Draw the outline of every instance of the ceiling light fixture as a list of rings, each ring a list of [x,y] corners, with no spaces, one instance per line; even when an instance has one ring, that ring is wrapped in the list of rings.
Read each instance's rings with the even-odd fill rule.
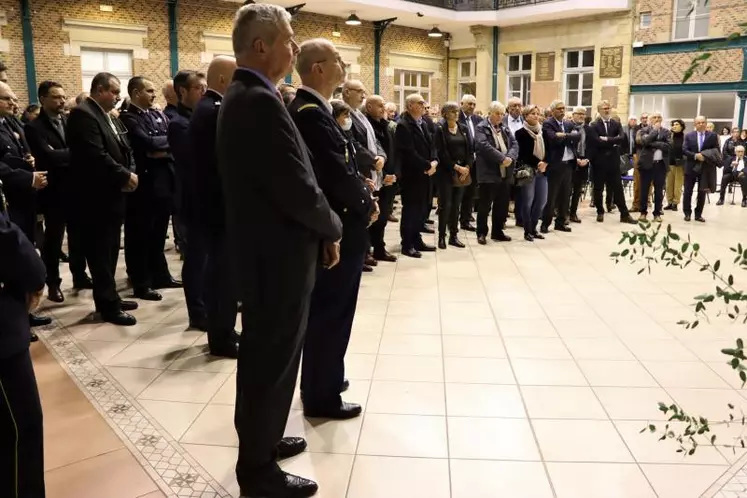
[[[428,37],[433,38],[439,38],[443,37],[443,32],[435,26],[428,32]]]
[[[362,24],[362,22],[355,13],[351,13],[350,15],[345,22],[346,25],[353,26],[358,26]]]

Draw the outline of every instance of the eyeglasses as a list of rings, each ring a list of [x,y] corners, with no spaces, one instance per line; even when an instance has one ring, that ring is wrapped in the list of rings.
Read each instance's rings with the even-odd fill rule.
[[[0,96],[0,100],[2,100],[8,102],[13,102],[15,99],[9,96]]]

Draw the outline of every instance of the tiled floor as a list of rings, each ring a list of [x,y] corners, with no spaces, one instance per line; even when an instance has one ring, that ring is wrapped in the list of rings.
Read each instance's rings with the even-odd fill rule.
[[[427,254],[420,260],[402,258],[397,264],[382,264],[364,277],[346,367],[351,386],[344,398],[365,405],[364,416],[343,423],[304,419],[297,394],[286,432],[307,437],[310,452],[282,464],[285,469],[319,480],[322,498],[565,498],[728,497],[747,496],[746,490],[718,492],[732,474],[725,474],[743,453],[703,446],[692,457],[682,458],[673,444],[639,432],[649,420],[662,421],[656,402],[680,402],[687,410],[716,418],[727,414],[727,402],[746,409],[744,390],[719,351],[745,330],[721,318],[687,331],[675,322],[691,316],[691,296],[713,289],[714,283],[692,266],[685,271],[656,267],[651,275],[636,275],[637,267],[613,264],[607,255],[616,249],[622,227],[611,214],[603,225],[594,222],[591,209],[584,209],[584,222],[570,234],[550,234],[546,240],[526,244],[515,227],[508,230],[515,242],[478,246],[472,234],[461,234],[468,247]],[[90,295],[84,292],[52,310],[72,340],[60,340],[56,330],[43,334],[63,364],[70,348],[82,348],[91,361],[164,436],[197,469],[217,481],[214,493],[196,492],[185,496],[239,496],[234,477],[237,439],[232,425],[236,362],[207,357],[204,334],[184,330],[187,322],[181,291],[168,291],[162,304],[144,303],[136,313],[140,325],[127,329],[88,321]],[[710,206],[706,207],[707,224],[685,224],[679,213],[664,216],[682,234],[690,233],[711,260],[723,258],[724,269],[730,267],[729,245],[742,237],[747,211],[737,206]],[[191,485],[184,478],[167,490],[174,493]],[[87,442],[107,446],[106,434]],[[740,431],[722,428],[723,440]],[[396,248],[396,225],[387,231]],[[50,489],[61,485],[50,476]],[[180,262],[171,256],[175,274]],[[114,470],[116,453],[110,453]]]

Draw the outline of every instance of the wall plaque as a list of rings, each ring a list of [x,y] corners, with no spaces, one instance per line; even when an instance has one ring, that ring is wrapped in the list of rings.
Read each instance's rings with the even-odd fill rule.
[[[549,52],[547,53],[536,53],[536,70],[535,81],[554,81],[555,61],[555,52]]]
[[[618,46],[616,47],[605,47],[601,48],[600,61],[600,67],[599,78],[622,78],[623,52],[623,46]]]

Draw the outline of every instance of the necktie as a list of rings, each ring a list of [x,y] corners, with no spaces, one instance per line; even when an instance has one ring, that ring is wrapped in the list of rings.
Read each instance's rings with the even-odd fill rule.
[[[702,150],[704,138],[703,133],[699,133],[698,135],[699,145],[699,151],[701,151]]]
[[[51,120],[54,126],[62,138],[64,141],[65,139],[65,131],[60,118],[55,119],[53,117]]]
[[[605,120],[604,123],[605,129],[605,133],[608,134],[609,132],[609,127],[608,129],[609,121]]]

